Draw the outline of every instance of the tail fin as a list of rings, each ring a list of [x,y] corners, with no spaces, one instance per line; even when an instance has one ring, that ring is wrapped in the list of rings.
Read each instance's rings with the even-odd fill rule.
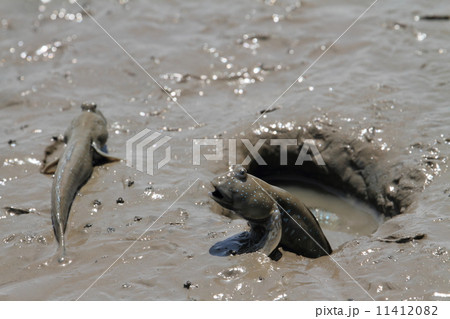
[[[63,263],[65,259],[66,250],[65,246],[64,225],[56,218],[52,214],[52,221],[55,237],[59,245],[58,252],[59,250],[59,256],[60,256],[58,260],[60,263]]]

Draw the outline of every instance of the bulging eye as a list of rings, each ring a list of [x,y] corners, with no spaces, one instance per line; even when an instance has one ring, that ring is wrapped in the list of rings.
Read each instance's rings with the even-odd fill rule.
[[[236,177],[240,178],[238,179],[244,179],[242,180],[246,179],[247,175],[247,171],[244,167],[240,166],[241,167],[236,167],[235,172]]]

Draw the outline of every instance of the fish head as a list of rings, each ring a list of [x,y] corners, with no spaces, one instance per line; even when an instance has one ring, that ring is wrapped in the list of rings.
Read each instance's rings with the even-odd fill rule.
[[[215,190],[208,194],[212,199],[225,208],[232,210],[242,217],[250,221],[256,221],[265,219],[269,217],[274,202],[268,194],[261,188],[268,185],[268,184],[248,173],[246,169],[241,165],[233,165],[227,173],[218,176],[213,179],[211,183]]]
[[[96,112],[96,107],[97,107],[96,103],[92,102],[85,102],[81,104],[81,107],[82,111],[91,112]]]
[[[108,133],[106,127],[106,119],[100,110],[97,109],[97,104],[93,102],[85,102],[81,104],[82,115],[83,115],[80,119],[75,121],[74,125],[80,125],[81,122],[84,127],[87,127],[90,133],[92,140],[97,142],[101,147],[105,144],[108,137]]]

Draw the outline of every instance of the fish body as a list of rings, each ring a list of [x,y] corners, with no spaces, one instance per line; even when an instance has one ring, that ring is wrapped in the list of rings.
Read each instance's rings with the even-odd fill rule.
[[[286,250],[306,257],[313,258],[331,254],[332,249],[317,220],[311,212],[300,200],[281,188],[271,185],[260,179],[248,173],[242,165],[236,165],[228,172],[213,179],[212,184],[215,190],[209,196],[222,206],[235,212],[249,222],[250,228],[249,234],[240,237],[247,241],[239,253],[259,251],[269,255],[276,253],[279,246]]]
[[[51,216],[55,237],[62,249],[62,254],[65,255],[65,233],[71,207],[74,199],[79,189],[87,182],[91,175],[95,164],[104,161],[113,161],[118,159],[112,157],[102,151],[105,147],[108,136],[106,124],[106,120],[101,112],[97,110],[95,104],[82,104],[82,112],[78,117],[74,119],[64,135],[65,149],[61,157],[43,168],[43,172],[48,173],[54,172],[54,176],[51,194]]]

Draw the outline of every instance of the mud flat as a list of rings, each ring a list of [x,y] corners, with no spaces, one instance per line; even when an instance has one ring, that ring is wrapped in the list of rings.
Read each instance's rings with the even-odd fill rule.
[[[209,1],[203,7],[192,1],[126,1],[86,1],[90,14],[197,120],[197,124],[91,20],[75,4],[56,0],[45,2],[0,1],[0,209],[0,246],[0,300],[275,300],[449,300],[449,218],[450,174],[448,170],[450,135],[448,127],[450,97],[448,23],[446,19],[419,19],[446,15],[446,3],[436,3],[432,9],[426,1],[380,1],[331,48],[331,44],[369,4],[359,0],[313,1],[235,1],[232,6],[223,1]],[[375,231],[346,238],[331,256],[310,260],[285,251],[277,263],[258,254],[223,257],[212,256],[208,251],[213,244],[246,229],[245,221],[221,210],[208,199],[211,179],[228,168],[227,160],[192,165],[193,138],[248,138],[254,144],[261,137],[287,136],[301,143],[308,139],[315,140],[327,166],[310,165],[278,167],[278,148],[265,143],[262,148],[271,170],[249,164],[249,169],[260,178],[301,176],[317,181],[372,206],[385,220]],[[39,173],[44,150],[52,138],[64,132],[84,101],[95,101],[108,121],[108,152],[125,159],[125,142],[146,128],[170,137],[172,160],[152,176],[118,162],[97,167],[74,201],[68,223],[67,243],[72,263],[62,268],[55,259],[56,245],[50,218],[50,192],[53,178]],[[328,48],[327,52],[300,80],[299,76]],[[253,125],[256,118],[273,102],[269,112]],[[299,149],[289,148],[289,156],[296,157]],[[284,97],[276,98],[298,79]],[[100,274],[114,264],[99,280]]]

